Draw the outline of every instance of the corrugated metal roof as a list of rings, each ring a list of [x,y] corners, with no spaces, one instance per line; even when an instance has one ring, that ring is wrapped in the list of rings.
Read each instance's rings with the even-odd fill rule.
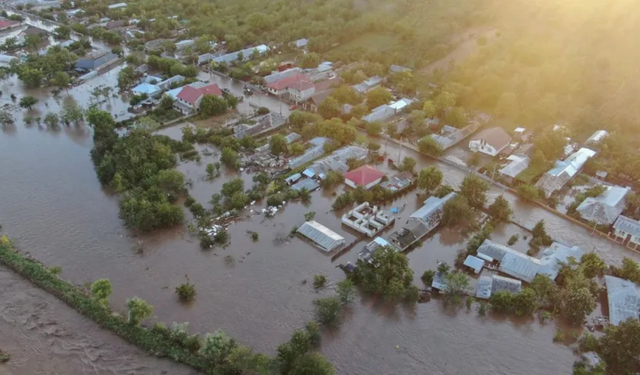
[[[485,240],[478,249],[478,254],[483,254],[492,258],[500,262],[499,270],[504,273],[514,277],[518,278],[527,282],[531,282],[537,273],[541,266],[540,260],[531,257],[525,254],[520,253],[503,245],[496,243],[490,240]]]
[[[620,215],[616,221],[613,226],[616,229],[632,235],[640,238],[640,222],[637,221],[623,215]]]
[[[580,171],[588,159],[596,154],[595,151],[585,148],[581,148],[581,149],[572,154],[566,159],[563,161],[556,161],[555,167],[550,170],[543,175],[536,184],[535,186],[542,188],[546,193],[548,195],[561,188]]]
[[[579,262],[586,251],[577,246],[569,247],[563,244],[554,241],[551,246],[543,251],[543,255],[540,261],[541,266],[537,274],[542,274],[548,276],[551,280],[555,280],[563,264],[569,264],[570,257]]]
[[[133,88],[132,91],[135,95],[145,94],[149,95],[153,95],[158,93],[162,91],[161,90],[157,85],[150,84],[145,82]]]
[[[420,219],[425,222],[429,222],[431,218],[436,211],[441,210],[445,203],[456,195],[454,191],[444,197],[440,198],[433,196],[424,201],[424,205],[416,211],[410,215],[410,217]]]
[[[315,180],[311,179],[304,179],[300,181],[291,186],[291,189],[299,191],[303,189],[303,188],[309,190],[307,191],[312,191],[320,187],[319,186],[319,185]]]
[[[625,208],[625,203],[624,198],[631,189],[617,186],[611,186],[600,195],[594,198],[590,197],[586,198],[576,209],[580,214],[583,219],[595,222],[602,225],[609,225],[615,222],[615,221]]]
[[[315,243],[325,252],[329,252],[344,244],[345,240],[344,238],[316,221],[308,221],[298,228],[297,232],[308,238],[310,240]]]
[[[607,288],[609,311],[609,320],[611,324],[618,325],[626,320],[630,318],[637,320],[640,313],[640,293],[638,293],[637,286],[633,282],[612,276],[605,275],[605,281]]]
[[[489,299],[491,295],[492,291],[492,287],[493,279],[491,275],[481,275],[478,281],[478,286],[476,294],[477,298],[485,299]]]
[[[347,146],[334,151],[330,155],[315,162],[308,168],[312,169],[317,175],[322,173],[327,174],[328,171],[334,171],[343,174],[349,170],[347,163],[348,159],[362,160],[366,158],[368,154],[368,150],[358,146]]]
[[[520,293],[522,286],[522,281],[514,279],[497,275],[493,275],[492,278],[493,280],[491,288],[492,294],[501,291],[509,291],[515,294]]]
[[[530,158],[524,155],[512,154],[507,159],[512,161],[500,170],[500,174],[510,177],[514,178],[528,167],[530,162]]]
[[[609,135],[608,131],[603,130],[599,130],[595,132],[587,139],[586,143],[598,143],[602,141],[605,137]]]
[[[312,139],[307,142],[315,146],[306,150],[304,154],[298,157],[289,160],[288,164],[289,168],[294,169],[299,167],[323,155],[324,153],[324,143],[329,142],[328,138],[322,137],[317,137]]]
[[[484,266],[485,261],[472,255],[468,255],[463,264],[468,267],[472,268],[476,274],[481,272],[481,271]]]

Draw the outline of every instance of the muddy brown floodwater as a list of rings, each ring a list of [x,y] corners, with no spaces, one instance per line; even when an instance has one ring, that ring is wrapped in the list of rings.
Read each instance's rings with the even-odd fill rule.
[[[88,154],[92,146],[91,131],[83,126],[62,127],[56,131],[37,126],[26,127],[21,120],[22,111],[15,110],[17,125],[0,129],[0,221],[4,232],[16,239],[18,247],[50,266],[62,266],[62,277],[78,284],[105,277],[111,280],[114,290],[110,306],[122,312],[126,298],[136,295],[147,300],[155,307],[154,313],[161,322],[188,321],[192,330],[205,333],[220,329],[255,349],[273,354],[277,345],[289,339],[293,330],[312,318],[312,300],[332,291],[315,292],[308,282],[314,274],[326,274],[332,283],[345,278],[335,264],[354,259],[364,242],[334,262],[298,238],[282,244],[276,239],[303,221],[304,212],[315,211],[317,220],[351,240],[355,237],[339,224],[338,214],[329,211],[334,196],[319,190],[308,207],[293,202],[271,219],[253,215],[229,228],[231,243],[228,248],[202,252],[183,227],[144,236],[147,247],[142,257],[131,249],[135,241],[118,218],[118,198],[104,191],[97,180]],[[322,350],[342,374],[505,374],[541,375],[570,373],[574,356],[569,348],[552,343],[556,323],[542,325],[532,320],[514,320],[491,316],[480,318],[476,312],[446,310],[439,301],[411,306],[389,306],[374,298],[359,298],[349,310],[339,331],[325,333]],[[151,369],[158,367],[170,369],[164,360],[155,365],[133,354],[125,345],[26,283],[4,273],[0,278],[2,350],[17,348],[20,358],[34,358],[47,346],[47,363],[67,363],[78,368],[64,374],[83,374],[87,366],[83,360],[66,360],[78,354],[65,354],[66,340],[50,339],[38,329],[26,336],[20,333],[34,325],[23,305],[37,309],[44,329],[54,322],[82,342],[104,342],[111,354],[90,357],[90,366],[121,374],[139,366]],[[530,228],[542,218],[554,239],[590,250],[594,249],[611,262],[618,262],[625,256],[639,257],[603,239],[590,236],[589,231],[506,194],[513,205],[517,222]],[[422,271],[436,267],[436,260],[453,261],[457,250],[465,247],[465,240],[456,232],[441,230],[408,254],[417,285]],[[226,173],[212,181],[205,181],[205,164],[217,159],[210,155],[198,163],[181,163],[178,168],[195,182],[191,194],[203,204],[235,173]],[[458,185],[465,176],[461,171],[383,142],[383,150],[391,155],[414,156],[420,168],[435,164],[443,171],[447,184]],[[196,285],[197,299],[192,305],[179,304],[173,290],[187,276]],[[388,206],[408,204],[397,222],[402,223],[420,203],[413,192]],[[492,238],[505,243],[511,234],[525,232],[511,224],[496,231]],[[21,93],[17,82],[0,83],[0,104],[6,103],[9,92]],[[43,93],[37,109],[44,111],[57,107],[56,99]],[[80,103],[87,104],[86,90],[80,87],[70,91]],[[38,373],[39,362],[18,361],[30,369],[20,373]],[[47,345],[32,346],[33,336],[41,337]],[[178,126],[162,132],[174,136],[181,135]],[[258,231],[259,242],[253,242],[247,231]],[[241,175],[249,188],[252,177],[246,173]],[[224,261],[226,254],[235,257],[233,265]],[[503,192],[492,187],[491,200]],[[527,251],[524,242],[515,245],[521,251]],[[183,370],[166,370],[173,375]]]

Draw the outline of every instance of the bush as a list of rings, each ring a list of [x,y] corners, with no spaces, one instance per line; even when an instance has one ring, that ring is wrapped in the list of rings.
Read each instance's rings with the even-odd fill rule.
[[[560,343],[565,341],[565,337],[564,333],[560,330],[557,330],[554,336],[553,341],[557,343]]]
[[[271,111],[266,107],[259,107],[257,110],[257,114],[260,115],[264,115],[269,113]]]
[[[324,287],[327,283],[328,281],[326,276],[322,275],[314,275],[314,288],[318,289],[319,288]]]
[[[341,303],[339,297],[326,297],[314,301],[315,309],[316,320],[321,324],[327,325],[329,324],[336,323],[340,310]]]
[[[258,232],[252,232],[251,235],[253,242],[258,241],[259,237],[259,236]]]
[[[519,240],[519,235],[517,234],[513,234],[509,239],[507,243],[508,246],[512,246],[513,245]]]
[[[177,286],[175,291],[178,295],[180,300],[183,301],[187,302],[191,301],[195,298],[196,292],[194,284],[190,284],[188,281],[187,283],[181,284],[178,288]]]
[[[432,283],[435,276],[435,271],[431,270],[426,270],[421,277],[421,279],[425,285],[430,286]]]

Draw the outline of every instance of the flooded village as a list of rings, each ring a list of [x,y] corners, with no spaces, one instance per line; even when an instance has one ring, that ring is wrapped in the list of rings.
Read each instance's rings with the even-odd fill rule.
[[[234,51],[222,42],[209,41],[201,54],[202,40],[187,39],[176,26],[167,37],[149,41],[143,37],[149,20],[82,17],[82,8],[62,10],[71,24],[81,24],[62,39],[59,19],[47,20],[36,14],[46,8],[20,8],[6,6],[0,45],[18,44],[0,57],[7,73],[0,82],[0,172],[0,233],[14,240],[18,250],[50,267],[60,267],[59,277],[79,286],[108,278],[113,288],[108,307],[126,317],[126,300],[137,295],[154,307],[151,322],[188,322],[191,333],[223,331],[241,344],[270,355],[316,314],[315,299],[332,297],[336,285],[366,266],[374,272],[382,252],[402,254],[412,272],[408,282],[420,295],[418,303],[365,292],[366,286],[358,285],[356,299],[340,310],[340,324],[323,327],[320,350],[340,374],[569,374],[575,361],[584,361],[576,349],[579,337],[592,332],[599,338],[607,327],[640,315],[640,295],[633,281],[609,270],[609,266],[622,268],[624,258],[639,262],[640,228],[635,180],[597,170],[590,161],[604,154],[602,145],[609,133],[602,130],[585,139],[560,125],[548,124],[544,134],[515,126],[509,129],[487,114],[475,111],[456,116],[427,110],[444,90],[434,84],[430,93],[407,93],[398,88],[409,68],[394,65],[367,75],[368,66],[325,61],[308,51],[306,38],[285,45],[261,44]],[[42,353],[51,358],[52,367],[71,375],[90,373],[188,374],[195,370],[152,357],[99,329],[97,325],[1,265],[0,332],[0,349],[12,358],[0,368],[10,374],[36,373],[46,366]],[[111,113],[120,139],[139,133],[165,137],[190,150],[177,152],[175,170],[184,176],[185,193],[170,203],[185,213],[179,224],[148,231],[127,229],[120,202],[127,189],[102,183],[93,159],[95,129],[86,110]],[[592,307],[577,324],[559,312],[545,318],[543,306],[522,316],[493,307],[492,293],[520,295],[539,277],[564,281],[591,252],[597,254],[608,266],[589,278],[600,287]],[[28,85],[20,64],[29,64],[31,39],[26,35],[39,35],[32,48],[42,57],[78,47],[83,54],[67,64],[65,85],[43,76],[37,85]],[[191,302],[179,302],[174,289],[185,282],[194,284],[197,296]],[[448,303],[453,274],[465,275],[459,303]],[[493,207],[503,199],[509,208],[505,219],[499,221]],[[366,74],[358,84],[348,84],[348,75]],[[325,277],[327,286],[314,287],[314,275]],[[74,30],[105,29],[87,36]],[[127,3],[110,4],[109,10],[127,7]],[[118,43],[108,43],[111,33],[119,36]],[[537,236],[541,221],[547,237]]]

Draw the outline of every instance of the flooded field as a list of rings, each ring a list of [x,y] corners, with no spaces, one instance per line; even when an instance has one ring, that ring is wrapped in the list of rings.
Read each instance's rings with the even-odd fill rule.
[[[55,131],[35,125],[27,128],[18,118],[24,111],[15,109],[17,125],[0,129],[0,171],[4,172],[0,190],[0,221],[4,232],[16,239],[18,247],[50,266],[62,266],[62,277],[80,284],[104,277],[111,280],[114,290],[110,305],[121,312],[126,298],[136,295],[153,304],[154,314],[161,322],[189,321],[193,331],[208,332],[220,329],[257,350],[273,353],[277,345],[287,340],[293,330],[313,318],[312,300],[331,291],[316,293],[308,282],[316,274],[326,274],[332,283],[345,278],[336,263],[354,260],[363,242],[332,264],[331,259],[297,237],[284,244],[276,240],[304,221],[304,212],[316,211],[316,220],[344,236],[349,243],[355,236],[339,223],[339,213],[329,211],[335,197],[322,191],[314,192],[311,204],[292,203],[270,220],[254,214],[228,228],[232,243],[227,248],[202,251],[183,227],[143,236],[147,248],[141,256],[131,248],[136,241],[118,219],[118,198],[104,191],[98,182],[90,160],[91,130],[83,126],[61,127]],[[554,322],[543,326],[532,320],[514,320],[488,316],[481,319],[475,311],[445,309],[438,301],[412,306],[388,306],[378,299],[360,298],[349,311],[339,332],[326,332],[322,349],[341,374],[511,374],[540,375],[569,373],[574,357],[570,348],[553,344]],[[590,236],[589,231],[506,194],[514,209],[516,222],[529,228],[543,218],[553,239],[599,252],[609,262],[619,262],[623,256],[640,257],[604,239]],[[419,286],[422,271],[435,267],[438,260],[452,262],[458,250],[465,247],[465,239],[452,230],[441,230],[408,255]],[[0,289],[15,288],[17,297],[0,300],[0,332],[4,339],[8,320],[28,323],[26,318],[13,318],[8,313],[21,309],[25,299],[36,305],[45,301],[53,305],[58,301],[38,297],[42,292],[4,272],[0,278]],[[241,175],[248,189],[252,175],[227,172],[212,181],[204,180],[206,163],[216,160],[213,155],[198,162],[181,163],[178,169],[194,182],[191,194],[204,205],[230,178]],[[436,164],[445,174],[445,183],[455,186],[466,176],[461,171],[385,142],[380,150],[396,158],[411,156],[418,160],[418,168]],[[110,336],[71,311],[47,315],[58,324],[81,327],[83,340],[103,340],[102,335]],[[90,366],[97,367],[118,357],[116,366],[163,366],[170,374],[176,374],[165,361],[145,365],[124,346],[117,353],[127,352],[128,357],[101,355]],[[185,274],[196,285],[197,300],[189,306],[179,303],[173,289],[185,281]],[[402,223],[421,203],[413,192],[388,207],[408,204],[397,222]],[[33,339],[14,332],[3,343],[3,349],[22,351]],[[68,343],[58,340],[47,343],[50,361],[65,362],[68,354],[60,353]],[[67,94],[54,98],[44,92],[34,92],[42,99],[37,108],[44,112],[55,109]],[[0,82],[0,104],[11,103],[8,93],[23,95],[17,82]],[[515,224],[496,229],[492,239],[505,243],[512,234],[527,234]],[[86,105],[88,88],[81,86],[69,91],[81,104]],[[274,109],[278,102],[266,96],[247,99]],[[213,76],[220,84],[241,89],[241,85]],[[520,251],[527,251],[525,239],[514,245]],[[490,200],[504,192],[493,187],[490,192]],[[162,131],[179,137],[178,126]],[[259,241],[254,242],[248,234],[251,230],[259,233]],[[126,373],[131,370],[113,367],[111,373]],[[111,113],[119,112],[118,104],[112,103]],[[224,262],[226,255],[232,255],[236,262]],[[40,348],[28,348],[23,351],[36,354]],[[86,365],[76,362],[82,375]],[[114,338],[110,345],[125,345]]]

